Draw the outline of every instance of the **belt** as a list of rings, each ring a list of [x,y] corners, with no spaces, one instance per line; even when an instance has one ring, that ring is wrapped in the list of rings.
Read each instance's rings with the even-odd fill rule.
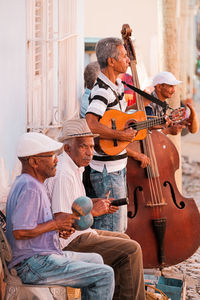
[[[93,158],[93,160],[102,161],[113,161],[123,159],[127,157],[127,153],[125,153],[120,155],[106,156],[108,155],[104,156],[98,156],[94,155]]]

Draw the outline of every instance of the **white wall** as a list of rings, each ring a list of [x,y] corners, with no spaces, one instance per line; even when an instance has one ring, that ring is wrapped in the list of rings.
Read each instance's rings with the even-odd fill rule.
[[[5,159],[6,168],[11,171],[15,165],[16,161],[15,149],[18,136],[25,131],[26,125],[26,0],[20,0],[14,1],[12,0],[1,0],[0,5],[0,83],[0,158]]]
[[[78,39],[77,48],[77,69],[78,67],[77,74],[77,89],[78,87],[77,95],[80,102],[81,98],[84,89],[83,87],[83,83],[84,63],[84,0],[79,0],[78,2],[77,13],[77,17],[78,21],[77,26]]]
[[[157,4],[157,0],[128,0],[124,1],[118,0],[85,0],[85,37],[93,37],[102,38],[111,36],[120,37],[121,39],[121,29],[123,24],[129,24],[133,31],[132,33],[136,40],[135,45],[138,54],[141,58],[150,77],[157,72],[157,61],[156,57],[157,45],[156,41],[158,37],[158,23]]]

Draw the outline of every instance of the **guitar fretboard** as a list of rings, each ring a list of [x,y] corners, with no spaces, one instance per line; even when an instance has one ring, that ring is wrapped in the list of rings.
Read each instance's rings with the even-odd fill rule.
[[[142,121],[140,122],[132,123],[128,126],[132,128],[134,128],[132,129],[139,131],[137,130],[142,130],[142,129],[154,127],[156,125],[160,125],[166,123],[165,117],[159,117],[154,119]]]

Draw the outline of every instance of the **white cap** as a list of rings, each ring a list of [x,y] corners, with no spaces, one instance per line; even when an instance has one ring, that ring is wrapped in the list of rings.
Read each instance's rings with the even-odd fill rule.
[[[58,150],[63,146],[63,144],[56,141],[45,135],[41,133],[33,132],[28,132],[30,133],[25,133],[19,138],[17,146],[17,156],[20,157],[24,157],[36,155],[41,153],[57,151]]]
[[[180,84],[182,81],[177,80],[174,75],[170,72],[161,72],[157,74],[153,79],[153,86],[157,86],[155,85],[160,84],[177,85]]]

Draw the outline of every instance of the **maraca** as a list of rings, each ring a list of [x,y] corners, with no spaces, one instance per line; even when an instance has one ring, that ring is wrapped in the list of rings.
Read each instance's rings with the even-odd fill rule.
[[[91,213],[88,214],[84,216],[80,216],[80,219],[79,220],[75,220],[74,225],[73,223],[73,227],[77,230],[82,231],[80,230],[84,230],[92,226],[93,222],[93,217]]]
[[[84,230],[92,226],[93,222],[93,217],[90,212],[93,206],[92,200],[89,197],[83,196],[78,198],[73,202],[72,206],[72,210],[74,214],[79,216],[80,218],[79,220],[75,220],[73,227],[77,230]]]
[[[76,213],[74,214],[84,216],[89,213],[90,213],[90,212],[93,207],[93,203],[91,199],[89,197],[85,196],[81,196],[74,200],[73,204],[72,205],[72,209],[73,213]]]

